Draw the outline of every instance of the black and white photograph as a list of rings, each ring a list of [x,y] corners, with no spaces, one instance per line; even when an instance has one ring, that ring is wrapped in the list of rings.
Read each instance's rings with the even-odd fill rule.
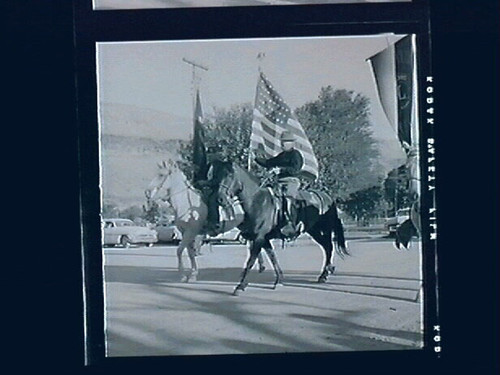
[[[109,357],[420,350],[424,348],[424,281],[420,212],[419,134],[416,35],[386,34],[356,36],[148,41],[144,42],[100,42],[96,45],[104,299],[105,354]]]
[[[5,179],[10,207],[3,212],[8,224],[4,280],[4,367],[17,373],[82,374],[156,374],[167,371],[258,372],[327,372],[370,375],[499,374],[498,265],[499,162],[498,151],[498,0],[436,0],[407,2],[297,6],[274,6],[96,11],[90,1],[53,0],[49,2],[11,0],[4,13],[6,44],[5,71],[8,142]],[[269,165],[283,152],[294,156],[295,169]],[[179,211],[182,194],[188,191],[198,210]],[[248,196],[257,187],[260,199],[249,201]],[[413,215],[420,203],[421,222]]]
[[[93,3],[94,10],[138,9],[152,9],[175,8],[191,8],[214,7],[260,6],[296,5],[332,4],[349,4],[372,3],[383,3],[410,2],[413,0],[94,0]]]

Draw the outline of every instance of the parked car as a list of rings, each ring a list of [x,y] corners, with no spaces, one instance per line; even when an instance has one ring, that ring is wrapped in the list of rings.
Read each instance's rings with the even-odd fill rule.
[[[224,233],[222,233],[216,236],[207,236],[204,241],[204,242],[209,243],[214,243],[233,242],[237,242],[243,244],[247,243],[246,242],[246,241],[242,236],[238,228],[234,228]]]
[[[384,224],[385,228],[390,236],[396,235],[395,234],[398,227],[398,226],[410,218],[410,208],[402,208],[404,209],[399,209],[394,217],[387,218]]]
[[[161,242],[178,244],[182,238],[182,234],[172,222],[161,222],[156,225],[155,229],[158,234],[158,242]]]
[[[156,231],[147,227],[137,225],[132,221],[128,219],[117,218],[103,219],[103,246],[111,246],[120,245],[124,247],[129,247],[134,244],[143,244],[151,246],[158,241],[158,236]]]

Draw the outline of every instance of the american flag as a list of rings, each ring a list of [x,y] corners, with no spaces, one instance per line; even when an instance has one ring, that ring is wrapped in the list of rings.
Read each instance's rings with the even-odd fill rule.
[[[302,169],[303,176],[314,179],[318,178],[318,164],[312,147],[301,125],[289,107],[273,87],[262,71],[259,76],[256,93],[250,142],[250,146],[251,150],[259,150],[263,151],[266,158],[274,157],[282,151],[280,140],[281,134],[285,131],[290,131],[296,136],[296,143],[295,147],[300,151],[304,159],[304,165]]]

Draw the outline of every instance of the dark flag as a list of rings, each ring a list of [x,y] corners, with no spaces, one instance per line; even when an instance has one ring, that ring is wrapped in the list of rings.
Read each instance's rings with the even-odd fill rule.
[[[194,168],[193,183],[201,180],[206,180],[206,176],[208,169],[205,145],[205,136],[203,126],[203,117],[201,104],[199,92],[197,90],[196,96],[196,100],[193,119],[194,123],[193,148],[193,164]]]
[[[415,36],[405,36],[394,44],[367,60],[371,67],[377,90],[382,107],[391,125],[394,129],[400,142],[406,153],[407,157],[406,167],[410,177],[410,192],[420,196],[420,178],[418,145],[419,141],[417,108],[416,67]]]
[[[416,108],[414,80],[415,69],[414,64],[414,49],[411,36],[406,36],[394,44],[389,46],[385,49],[374,56],[368,59],[372,72],[381,104],[388,119],[391,125],[397,133],[399,139],[402,145],[411,145],[415,141],[412,136],[412,132],[416,127],[414,115]]]
[[[271,84],[264,74],[260,73],[257,86],[250,143],[251,150],[261,149],[268,158],[275,156],[281,151],[280,136],[285,131],[292,132],[296,138],[296,147],[302,154],[304,161],[304,165],[302,169],[302,176],[315,180],[318,176],[318,164],[312,147],[300,123],[290,108]]]
[[[414,105],[414,95],[413,78],[414,72],[412,50],[412,41],[410,36],[406,36],[395,44],[396,77],[397,81],[398,109],[398,136],[401,142],[405,142],[409,145],[412,145],[412,128]]]

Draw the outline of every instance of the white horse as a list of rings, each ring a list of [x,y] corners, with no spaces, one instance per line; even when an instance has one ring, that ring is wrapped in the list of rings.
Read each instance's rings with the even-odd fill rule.
[[[205,235],[204,230],[208,214],[208,209],[200,194],[189,182],[184,173],[180,170],[175,162],[170,161],[167,163],[163,162],[159,167],[158,174],[150,183],[145,193],[149,203],[150,201],[161,200],[169,204],[173,209],[175,218],[173,222],[182,234],[182,238],[177,248],[178,268],[183,282],[196,281],[198,273],[198,266],[196,260],[196,255],[199,251],[203,241],[202,240]],[[185,248],[187,249],[189,258],[191,263],[191,269],[187,272],[185,272],[182,256]],[[237,221],[226,222],[224,227],[226,231],[232,229],[241,223]],[[259,266],[261,272],[265,269],[262,258],[259,258]]]

